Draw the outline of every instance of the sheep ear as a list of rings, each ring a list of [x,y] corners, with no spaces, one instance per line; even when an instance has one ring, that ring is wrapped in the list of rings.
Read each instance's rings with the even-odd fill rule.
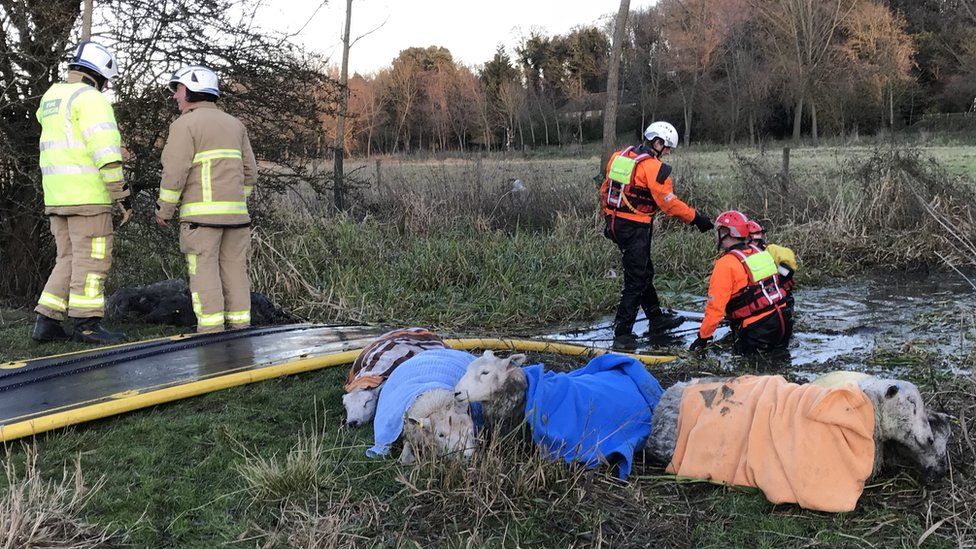
[[[885,394],[885,398],[888,399],[893,398],[899,391],[899,386],[896,384],[894,384],[889,386]]]
[[[482,357],[487,358],[494,358],[494,354],[492,350],[485,350],[482,355]]]
[[[526,362],[527,358],[525,354],[513,354],[508,359],[508,369],[512,369],[515,367],[520,367]]]
[[[946,427],[950,425],[951,420],[950,416],[944,413],[936,412],[929,412],[928,416],[928,420],[931,426],[934,428]]]

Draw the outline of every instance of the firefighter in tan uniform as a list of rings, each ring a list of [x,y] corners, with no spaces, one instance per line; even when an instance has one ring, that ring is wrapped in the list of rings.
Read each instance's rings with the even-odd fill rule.
[[[157,224],[167,226],[180,202],[180,247],[187,260],[193,308],[197,316],[197,332],[219,332],[228,324],[231,329],[250,326],[250,285],[246,265],[250,242],[250,221],[246,201],[256,183],[257,167],[244,125],[236,118],[224,112],[214,104],[220,95],[217,74],[204,66],[189,66],[176,71],[168,83],[182,116],[172,123],[162,155],[163,172],[156,214]]]
[[[100,324],[104,311],[104,283],[112,262],[113,230],[113,207],[121,214],[121,226],[131,215],[129,191],[123,180],[121,141],[111,102],[101,93],[118,73],[117,62],[112,52],[97,43],[83,42],[69,62],[67,81],[52,85],[42,97],[36,116],[42,127],[39,146],[45,208],[56,243],[57,255],[55,266],[42,292],[35,310],[37,314],[32,338],[39,341],[65,340],[70,337],[61,324],[66,314],[74,321],[73,339],[87,343],[113,344],[124,339],[124,335],[107,331]]]

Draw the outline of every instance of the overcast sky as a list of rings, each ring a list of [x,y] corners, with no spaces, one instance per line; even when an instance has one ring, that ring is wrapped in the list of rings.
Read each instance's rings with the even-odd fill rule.
[[[353,4],[352,33],[354,38],[382,25],[378,30],[360,40],[350,52],[350,72],[370,73],[388,65],[400,51],[409,47],[443,46],[450,50],[456,60],[470,66],[481,64],[490,59],[498,44],[504,44],[511,53],[519,38],[535,28],[544,30],[546,34],[562,34],[578,25],[595,24],[602,27],[618,10],[618,0],[485,0],[355,0]],[[266,27],[296,32],[306,21],[310,21],[297,39],[312,49],[328,56],[336,66],[341,62],[341,37],[346,0],[331,0],[312,17],[321,0],[275,0],[268,9]],[[654,0],[630,0],[631,10],[654,4]]]

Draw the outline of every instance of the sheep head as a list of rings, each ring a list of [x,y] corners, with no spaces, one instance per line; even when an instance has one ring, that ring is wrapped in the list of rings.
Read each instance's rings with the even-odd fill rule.
[[[405,450],[400,463],[409,464],[415,461],[414,452],[425,452],[432,451],[442,455],[452,455],[469,459],[474,454],[476,439],[473,421],[466,405],[459,403],[450,403],[446,406],[436,409],[426,417],[407,416],[404,425]]]
[[[455,386],[454,393],[455,399],[459,402],[479,402],[491,400],[493,394],[497,394],[504,387],[516,370],[526,362],[526,354],[514,354],[504,358],[496,357],[491,350],[485,350],[483,355],[470,363],[464,375]]]
[[[363,388],[357,388],[350,392],[343,395],[342,402],[346,412],[346,424],[351,427],[359,427],[371,421],[375,413],[378,397],[378,388],[367,389]]]
[[[946,416],[927,412],[917,387],[913,384],[905,381],[870,378],[860,382],[859,385],[874,402],[877,439],[878,443],[895,443],[903,448],[903,453],[912,459],[930,479],[937,479],[944,475],[947,470],[946,444],[949,437],[949,423]]]
[[[932,431],[934,441],[930,449],[920,452],[896,441],[889,441],[887,445],[893,458],[889,461],[903,465],[909,463],[920,467],[928,481],[935,481],[945,476],[948,470],[948,454],[947,447],[951,432],[951,418],[946,414],[927,410],[928,421]]]

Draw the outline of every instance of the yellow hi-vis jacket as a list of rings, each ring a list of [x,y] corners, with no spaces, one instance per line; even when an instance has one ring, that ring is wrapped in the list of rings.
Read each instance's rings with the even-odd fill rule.
[[[256,182],[257,170],[255,158],[244,125],[236,118],[222,111],[213,102],[198,102],[190,105],[189,109],[170,125],[170,132],[162,153],[163,172],[156,215],[163,219],[171,219],[179,202],[181,221],[217,226],[247,225],[250,221],[246,200]]]
[[[40,139],[40,166],[47,214],[70,215],[77,214],[88,215],[111,211],[112,202],[123,198],[129,194],[123,187],[121,141],[112,106],[103,94],[84,82],[80,73],[71,72],[67,83],[56,83],[43,95],[36,116],[42,127]]]

